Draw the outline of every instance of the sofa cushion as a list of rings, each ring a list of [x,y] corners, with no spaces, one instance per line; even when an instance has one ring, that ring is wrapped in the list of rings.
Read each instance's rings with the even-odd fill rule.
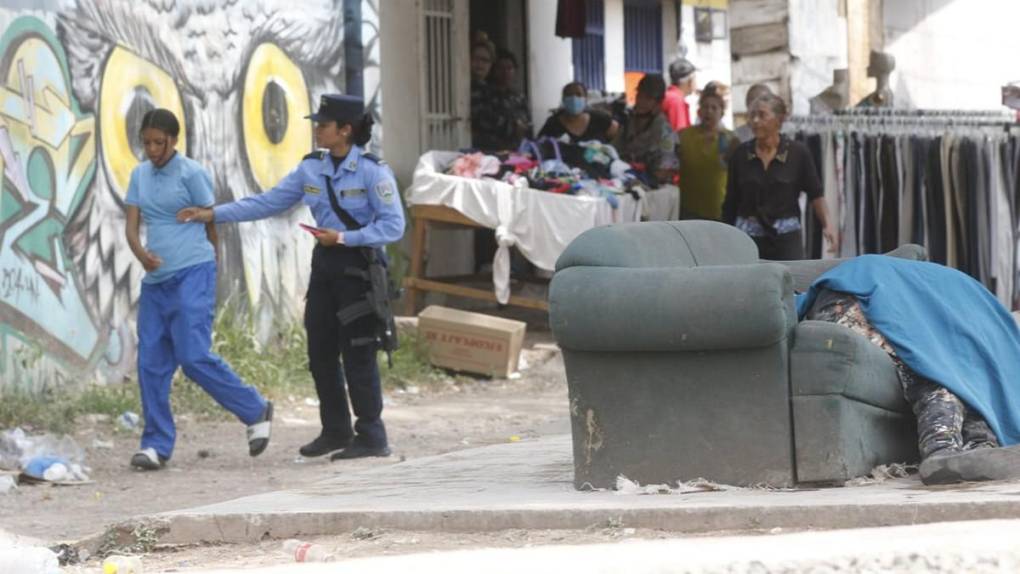
[[[641,267],[687,267],[709,265],[734,265],[758,262],[757,248],[748,236],[734,227],[713,221],[662,221],[655,222],[627,223],[594,228],[586,231],[573,240],[556,262],[556,271],[579,266],[643,268]]]
[[[802,321],[794,331],[794,342],[791,352],[791,386],[793,396],[824,395],[838,395],[877,407],[896,412],[910,412],[910,408],[904,399],[893,362],[881,348],[846,327],[834,323],[819,321]]]
[[[550,287],[550,324],[559,345],[564,348],[591,351],[712,351],[764,347],[786,340],[796,323],[790,276],[783,266],[772,263],[750,265],[635,269],[608,267],[573,267],[557,272]]]

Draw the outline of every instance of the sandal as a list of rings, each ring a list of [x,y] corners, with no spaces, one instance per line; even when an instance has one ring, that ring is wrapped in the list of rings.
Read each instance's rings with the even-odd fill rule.
[[[260,421],[247,427],[246,433],[249,446],[249,454],[253,457],[260,455],[267,447],[269,443],[271,432],[271,425],[273,414],[273,402],[267,401],[266,407]]]
[[[131,457],[130,464],[131,467],[141,470],[149,471],[158,470],[164,467],[167,459],[159,455],[154,448],[149,447],[140,450]]]

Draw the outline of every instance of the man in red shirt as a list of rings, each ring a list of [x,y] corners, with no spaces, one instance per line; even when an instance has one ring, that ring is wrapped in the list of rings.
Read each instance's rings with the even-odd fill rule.
[[[695,66],[685,58],[678,58],[671,63],[669,69],[671,84],[667,90],[662,105],[662,110],[674,131],[683,129],[691,125],[689,106],[685,100],[686,96],[694,91],[694,78]]]

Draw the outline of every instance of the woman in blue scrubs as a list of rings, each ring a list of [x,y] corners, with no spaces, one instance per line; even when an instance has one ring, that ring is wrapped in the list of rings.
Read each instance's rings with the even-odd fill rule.
[[[264,399],[255,388],[244,383],[220,357],[211,352],[211,336],[216,294],[216,233],[213,225],[177,222],[175,215],[181,208],[194,205],[214,205],[214,195],[210,177],[201,164],[174,151],[181,126],[173,113],[164,109],[154,109],[145,114],[142,121],[141,137],[147,159],[133,170],[127,194],[127,241],[133,253],[145,269],[137,317],[138,350],[138,375],[145,425],[140,449],[131,459],[130,466],[145,470],[158,470],[171,458],[176,435],[170,402],[172,378],[178,366],[218,402],[246,425],[250,456],[257,456],[267,448],[271,431],[272,404]],[[145,245],[139,240],[142,221],[147,229]]]

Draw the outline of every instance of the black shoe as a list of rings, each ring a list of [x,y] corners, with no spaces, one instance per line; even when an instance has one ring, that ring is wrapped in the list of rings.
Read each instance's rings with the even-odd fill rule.
[[[260,455],[267,448],[270,439],[273,413],[273,403],[268,401],[265,408],[258,422],[248,427],[246,431],[249,447],[249,454],[253,457]]]
[[[130,465],[136,469],[149,471],[158,470],[164,467],[168,459],[167,459],[156,453],[155,449],[148,447],[140,450],[131,457]]]
[[[922,481],[926,485],[949,484],[966,481],[1009,480],[1020,478],[1020,444],[1007,447],[983,448],[944,455],[934,454],[923,461],[919,469]]]
[[[344,449],[350,446],[352,439],[348,438],[342,439],[333,438],[325,435],[321,435],[312,441],[304,446],[300,447],[299,452],[303,457],[318,457]]]
[[[391,455],[391,451],[388,446],[372,447],[357,443],[355,443],[339,452],[332,454],[330,458],[331,461],[352,459],[368,457],[387,457]]]

